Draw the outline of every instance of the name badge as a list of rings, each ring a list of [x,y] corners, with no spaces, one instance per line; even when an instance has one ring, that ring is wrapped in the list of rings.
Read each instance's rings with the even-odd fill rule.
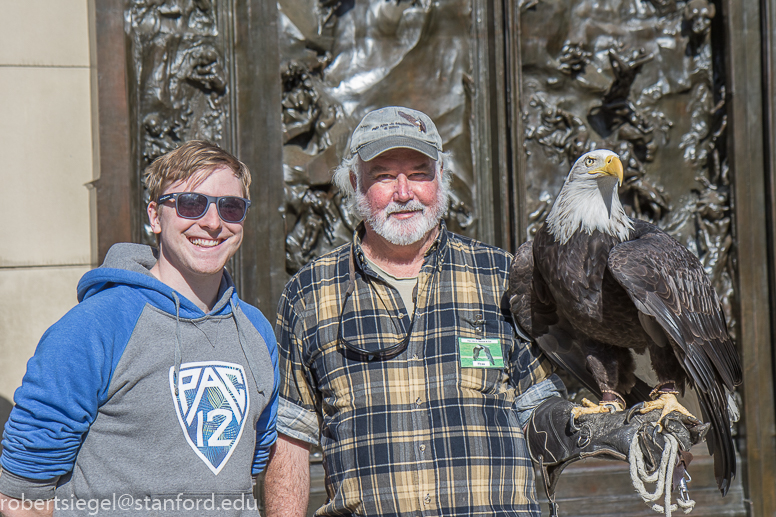
[[[465,368],[490,368],[503,369],[504,365],[501,341],[500,339],[480,339],[464,338],[458,337],[460,367]]]

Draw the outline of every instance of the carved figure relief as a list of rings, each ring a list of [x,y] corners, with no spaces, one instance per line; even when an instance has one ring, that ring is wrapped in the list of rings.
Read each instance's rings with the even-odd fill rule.
[[[609,148],[619,153],[626,171],[620,194],[630,214],[665,228],[699,257],[721,295],[731,333],[735,336],[733,276],[735,257],[731,227],[730,180],[724,143],[726,127],[723,76],[712,58],[711,33],[717,8],[707,0],[580,0],[569,1],[549,0],[521,8],[522,112],[527,159],[526,176],[530,238],[546,216],[571,164],[584,152],[596,148]],[[572,24],[557,23],[564,19],[577,20]]]
[[[219,27],[219,6],[216,0],[127,0],[125,6],[125,29],[130,54],[128,76],[130,91],[129,96],[135,118],[134,142],[137,185],[142,184],[139,178],[146,166],[159,156],[175,148],[182,142],[192,139],[205,139],[229,147],[229,82],[223,49],[225,45]],[[148,201],[146,191],[142,188],[137,201],[143,215]],[[155,242],[147,224],[139,237],[146,243]]]
[[[473,203],[473,176],[468,113],[471,100],[464,83],[470,68],[468,43],[470,15],[469,0],[434,2],[427,0],[370,0],[362,2],[351,0],[279,0],[281,74],[283,86],[284,176],[286,184],[286,269],[291,274],[310,260],[349,240],[358,221],[344,208],[340,193],[330,184],[332,169],[338,165],[347,147],[350,133],[369,110],[388,105],[405,105],[423,110],[434,119],[443,138],[445,150],[453,151],[453,196],[446,218],[450,229],[476,235],[476,218]]]

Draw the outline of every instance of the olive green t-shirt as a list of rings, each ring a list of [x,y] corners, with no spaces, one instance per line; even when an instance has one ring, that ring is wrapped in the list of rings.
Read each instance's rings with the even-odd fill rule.
[[[406,308],[410,317],[413,317],[415,306],[414,292],[417,282],[417,276],[406,278],[399,278],[389,274],[383,270],[368,258],[365,257],[368,263],[383,280],[396,289],[397,289]]]

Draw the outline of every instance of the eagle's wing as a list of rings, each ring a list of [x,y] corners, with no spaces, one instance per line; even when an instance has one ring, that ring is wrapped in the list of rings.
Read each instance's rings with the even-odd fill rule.
[[[534,339],[545,334],[549,331],[549,326],[559,322],[555,309],[555,303],[546,285],[534,268],[533,245],[531,240],[521,245],[515,254],[510,273],[508,294],[511,310],[517,324],[524,333],[523,337],[528,340]]]
[[[557,314],[555,301],[540,273],[534,267],[533,243],[529,240],[517,249],[510,273],[508,296],[512,313],[519,332],[525,339],[535,341],[543,352],[557,367],[561,368],[600,398],[601,394],[598,384],[586,366],[586,359],[584,351],[587,347],[585,342],[578,339],[569,325]],[[625,397],[628,406],[647,399],[650,388],[640,379],[636,378],[636,386]]]
[[[715,474],[721,490],[725,493],[735,472],[735,458],[728,414],[728,402],[724,387],[731,391],[741,382],[742,374],[739,358],[729,335],[718,297],[699,260],[680,244],[658,228],[643,222],[637,222],[638,238],[615,245],[609,254],[608,267],[613,276],[628,293],[640,312],[654,318],[673,342],[675,355],[694,384],[704,413],[713,423],[713,435],[709,441],[710,452],[719,447],[715,458]]]

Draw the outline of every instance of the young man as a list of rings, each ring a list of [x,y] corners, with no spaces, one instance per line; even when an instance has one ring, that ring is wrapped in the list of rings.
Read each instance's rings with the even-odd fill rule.
[[[175,514],[199,509],[198,514],[258,515],[252,495],[253,479],[263,468],[276,435],[277,385],[277,351],[271,325],[258,310],[239,299],[225,265],[241,244],[251,178],[246,166],[230,154],[209,143],[194,140],[155,160],[144,175],[151,201],[147,208],[151,230],[157,235],[159,250],[133,243],[112,246],[102,266],[84,275],[78,285],[78,304],[46,332],[30,362],[5,429],[0,480],[0,512],[6,515],[55,515],[129,512]]]
[[[447,208],[450,184],[449,159],[442,151],[442,141],[432,120],[420,111],[393,106],[367,114],[352,134],[349,154],[335,173],[335,180],[363,221],[351,242],[307,265],[288,283],[280,302],[276,329],[282,373],[278,423],[280,435],[265,478],[265,503],[268,517],[306,515],[309,480],[308,454],[310,445],[320,443],[323,450],[329,501],[316,514],[327,515],[539,515],[532,465],[522,429],[535,406],[564,388],[545,358],[535,349],[517,340],[505,295],[512,256],[504,251],[446,231],[442,218]]]

